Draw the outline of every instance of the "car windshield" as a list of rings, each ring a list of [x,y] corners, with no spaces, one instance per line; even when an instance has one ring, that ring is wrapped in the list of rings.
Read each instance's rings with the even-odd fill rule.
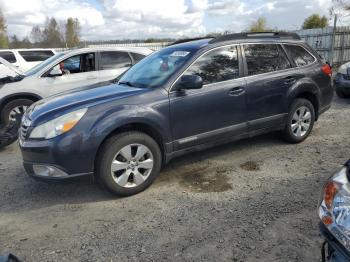
[[[59,53],[57,53],[57,54],[51,57],[27,71],[25,72],[26,76],[30,76],[35,74],[37,73],[50,64],[57,59],[65,55],[65,53],[63,52]]]
[[[178,48],[173,48],[169,47],[164,49],[149,56],[142,60],[134,66],[123,75],[118,83],[138,87],[145,88],[149,87],[153,88],[161,86],[168,81],[170,77],[186,63],[193,55],[191,50],[182,49]]]

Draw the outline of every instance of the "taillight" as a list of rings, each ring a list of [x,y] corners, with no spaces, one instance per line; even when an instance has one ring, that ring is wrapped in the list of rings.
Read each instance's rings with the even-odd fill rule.
[[[324,64],[321,69],[323,73],[331,77],[332,75],[332,69],[329,64]]]

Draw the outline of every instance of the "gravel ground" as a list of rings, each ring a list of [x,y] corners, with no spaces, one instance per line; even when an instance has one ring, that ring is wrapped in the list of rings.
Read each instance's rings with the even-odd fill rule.
[[[326,179],[337,170],[350,156],[350,100],[335,99],[332,109],[325,113],[317,123],[312,134],[304,143],[297,145],[286,144],[273,134],[233,143],[177,159],[164,169],[154,184],[145,192],[129,198],[115,198],[88,180],[66,184],[47,184],[33,180],[25,175],[21,165],[21,159],[17,144],[0,151],[0,253],[13,252],[25,261],[159,261],[167,260],[178,261],[320,261],[320,248],[322,239],[318,231],[318,221],[316,210],[321,188]]]

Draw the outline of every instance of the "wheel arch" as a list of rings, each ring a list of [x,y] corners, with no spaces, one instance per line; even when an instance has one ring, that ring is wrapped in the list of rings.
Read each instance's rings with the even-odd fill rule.
[[[10,95],[9,95],[5,97],[0,100],[0,112],[2,111],[5,105],[12,101],[19,99],[28,99],[33,101],[34,102],[35,102],[42,99],[39,95],[31,93],[18,93]]]
[[[111,137],[124,132],[136,131],[144,133],[148,135],[155,140],[159,147],[162,155],[162,163],[166,162],[165,161],[165,146],[164,139],[161,134],[157,129],[157,128],[151,125],[151,124],[140,122],[131,122],[117,127],[108,133],[104,138],[100,144],[96,152],[94,160],[94,168],[96,172],[98,157],[105,142]]]
[[[314,108],[315,112],[315,121],[317,121],[319,115],[320,101],[320,91],[315,84],[308,83],[303,85],[293,88],[289,94],[289,98],[288,107],[289,108],[295,99],[302,98],[306,99],[311,102]]]

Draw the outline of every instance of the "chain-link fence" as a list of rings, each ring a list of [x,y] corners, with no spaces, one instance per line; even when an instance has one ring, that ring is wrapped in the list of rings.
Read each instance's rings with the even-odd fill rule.
[[[333,64],[338,65],[350,61],[350,27],[341,27],[337,28],[334,41],[334,50],[332,50],[333,34],[333,27],[327,28],[311,29],[303,30],[299,30],[295,32],[306,42],[316,50],[317,50],[320,55],[328,61],[331,62],[333,56]]]
[[[327,28],[311,29],[303,30],[299,30],[295,31],[299,36],[319,53],[327,61],[331,62],[333,56],[333,64],[338,65],[350,61],[350,27],[338,27],[336,31],[334,43],[334,48],[332,48],[333,36],[333,30],[332,26]],[[100,42],[86,43],[82,43],[84,47],[144,47],[156,51],[168,46],[171,42],[158,42],[148,43],[135,41],[115,42],[111,41],[107,42],[102,41]],[[58,51],[68,50],[67,49],[63,49]]]

